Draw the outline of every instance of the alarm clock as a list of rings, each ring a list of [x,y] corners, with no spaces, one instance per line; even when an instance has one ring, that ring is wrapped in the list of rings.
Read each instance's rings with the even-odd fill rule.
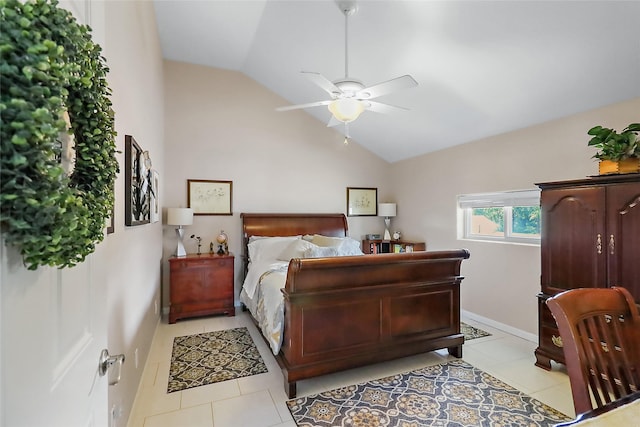
[[[394,240],[399,240],[401,237],[401,233],[399,231],[395,231],[392,236]]]

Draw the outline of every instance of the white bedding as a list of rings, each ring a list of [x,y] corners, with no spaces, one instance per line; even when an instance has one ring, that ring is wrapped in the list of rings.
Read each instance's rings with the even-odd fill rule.
[[[363,255],[358,242],[350,238],[330,238],[317,235],[304,237],[311,240],[301,240],[301,236],[281,237],[264,237],[252,238],[248,246],[250,260],[247,274],[240,295],[241,302],[248,308],[269,344],[274,355],[278,354],[281,347],[284,331],[284,309],[283,296],[281,290],[285,286],[288,264],[292,258],[308,258],[334,256]]]
[[[266,339],[274,355],[278,354],[282,343],[284,324],[284,315],[283,296],[281,290],[285,285],[288,262],[279,262],[250,265],[245,285],[247,285],[247,280],[255,280],[254,286],[247,286],[255,290],[252,298],[250,297],[244,285],[240,295],[240,300],[249,310],[256,321],[263,335]]]

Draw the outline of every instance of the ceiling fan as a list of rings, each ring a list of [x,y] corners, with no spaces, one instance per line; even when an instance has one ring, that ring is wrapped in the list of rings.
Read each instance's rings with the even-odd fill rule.
[[[321,106],[327,106],[332,116],[327,126],[333,126],[343,123],[347,124],[357,119],[362,112],[367,110],[379,113],[389,113],[408,110],[405,108],[378,102],[371,100],[402,89],[418,86],[418,84],[409,74],[367,87],[360,81],[349,76],[348,69],[348,18],[357,11],[356,0],[335,0],[338,6],[345,16],[345,77],[332,82],[319,73],[302,71],[304,75],[330,95],[330,99],[316,102],[280,107],[275,110],[284,111]]]

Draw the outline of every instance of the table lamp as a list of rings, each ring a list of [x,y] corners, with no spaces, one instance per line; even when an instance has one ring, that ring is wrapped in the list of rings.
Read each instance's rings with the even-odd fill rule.
[[[384,218],[385,225],[385,231],[384,235],[383,240],[391,240],[391,236],[389,231],[390,225],[390,218],[396,216],[396,203],[379,203],[378,206],[378,216],[386,217]]]
[[[182,256],[186,256],[186,251],[183,242],[184,231],[183,226],[192,225],[193,221],[193,209],[189,208],[167,208],[167,225],[177,225],[176,232],[178,238],[178,242],[176,252],[176,256],[180,257]]]

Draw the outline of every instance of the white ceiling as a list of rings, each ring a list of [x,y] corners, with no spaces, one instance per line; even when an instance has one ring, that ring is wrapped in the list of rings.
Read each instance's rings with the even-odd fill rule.
[[[352,138],[387,161],[392,162],[536,124],[640,96],[640,1],[382,1],[360,0],[357,13],[349,18],[349,76],[362,80],[367,87],[405,74],[413,75],[420,86],[380,97],[377,101],[405,107],[411,111],[388,115],[366,111],[348,127]],[[334,0],[256,0],[154,0],[163,55],[168,59],[240,71],[284,98],[284,105],[306,103],[328,99],[328,95],[302,75],[299,71],[316,71],[333,81],[345,76],[344,16]],[[326,124],[331,116],[325,106],[304,110]],[[281,114],[297,115],[290,111]]]

